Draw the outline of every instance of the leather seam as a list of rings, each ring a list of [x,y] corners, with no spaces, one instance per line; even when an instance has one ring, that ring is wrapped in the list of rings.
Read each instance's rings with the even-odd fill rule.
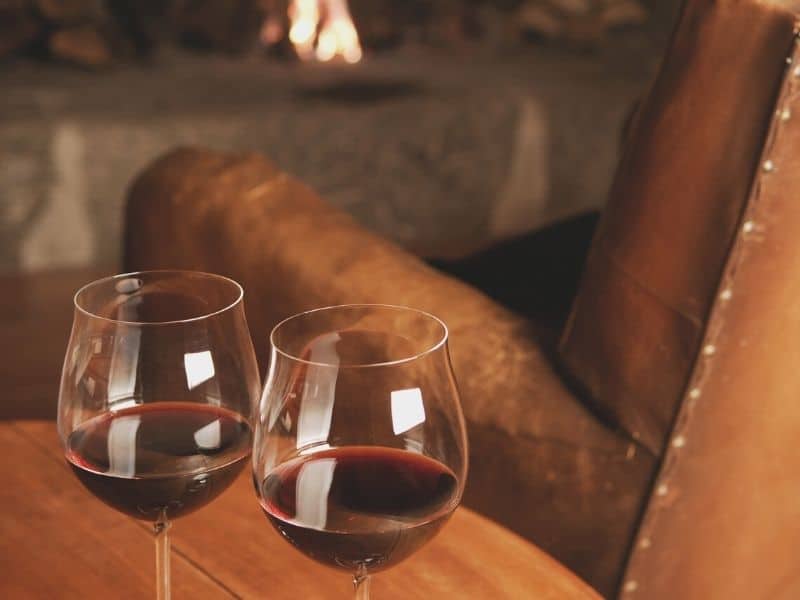
[[[655,300],[663,307],[671,311],[699,328],[702,327],[702,319],[688,314],[681,309],[671,304],[656,292],[650,288],[624,266],[624,264],[615,254],[607,242],[607,238],[603,235],[599,235],[599,239],[600,245],[597,250],[602,250],[604,256],[607,257],[612,267],[647,295]]]
[[[705,331],[681,400],[679,409],[669,435],[663,461],[659,468],[636,535],[630,550],[621,590],[629,598],[639,589],[636,573],[635,557],[655,545],[652,536],[661,515],[670,508],[677,498],[677,494],[670,486],[671,477],[687,439],[694,409],[701,397],[703,386],[713,368],[713,358],[724,327],[726,309],[730,306],[736,275],[748,256],[750,244],[764,241],[763,233],[754,217],[761,208],[764,185],[775,168],[769,157],[783,131],[780,110],[790,105],[800,94],[800,73],[794,65],[800,61],[800,19],[796,18],[794,36],[787,59],[787,67],[782,78],[752,182],[736,233],[711,306]]]

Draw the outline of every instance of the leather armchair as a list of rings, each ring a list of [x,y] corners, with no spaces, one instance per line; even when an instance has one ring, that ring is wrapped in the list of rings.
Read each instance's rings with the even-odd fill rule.
[[[800,181],[800,51],[796,42],[797,10],[791,3],[750,0],[691,0],[686,3],[659,75],[637,112],[607,207],[592,243],[580,287],[556,354],[548,349],[542,327],[364,229],[261,156],[182,148],[158,160],[135,181],[128,195],[126,241],[126,268],[192,268],[224,273],[244,283],[248,318],[263,368],[271,325],[289,314],[317,306],[353,302],[382,302],[412,305],[440,315],[450,325],[454,365],[461,388],[471,441],[471,468],[466,503],[525,535],[576,571],[603,593],[652,599],[798,597],[800,590],[792,553],[800,541],[800,378],[794,376],[800,357],[800,278],[793,276],[800,261],[800,205],[794,197]]]

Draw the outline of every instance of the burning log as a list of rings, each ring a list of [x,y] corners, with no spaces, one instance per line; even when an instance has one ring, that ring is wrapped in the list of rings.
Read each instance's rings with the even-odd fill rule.
[[[391,0],[350,0],[350,9],[356,25],[359,36],[366,47],[374,49],[384,49],[399,45],[403,39],[405,30],[403,21],[397,17],[397,10],[393,9]]]
[[[220,2],[216,0],[173,0],[170,19],[180,40],[194,47],[217,50],[229,53],[240,53],[253,47],[257,39],[264,15],[261,3],[257,0],[233,0],[226,2]]]
[[[639,0],[497,0],[491,3],[479,0],[0,0],[0,57],[30,48],[49,51],[51,57],[92,68],[107,65],[121,58],[147,56],[161,41],[175,41],[196,48],[237,54],[253,47],[257,39],[273,54],[298,57],[303,60],[359,62],[365,47],[370,50],[389,48],[408,41],[438,46],[456,46],[477,38],[504,45],[523,36],[565,41],[580,47],[597,45],[610,29],[641,24],[647,16]]]
[[[103,67],[112,63],[114,57],[110,44],[100,31],[91,25],[82,25],[59,30],[49,38],[49,47],[53,55],[67,61],[90,67]]]
[[[35,15],[31,7],[23,0],[6,0],[0,3],[0,59],[28,46],[40,38],[43,32],[43,24]]]
[[[39,14],[48,22],[67,25],[92,21],[96,22],[105,20],[107,15],[102,2],[91,0],[35,0],[34,4]]]
[[[608,30],[623,27],[641,25],[647,20],[647,13],[638,0],[526,0],[520,7],[517,13],[517,20],[521,32],[528,35],[532,34],[551,40],[557,39],[566,41],[574,46],[589,47],[597,45],[603,38]]]

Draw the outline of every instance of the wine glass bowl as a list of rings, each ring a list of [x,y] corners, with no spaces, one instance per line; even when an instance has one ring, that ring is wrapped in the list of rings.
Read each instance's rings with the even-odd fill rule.
[[[314,310],[291,317],[276,326],[271,335],[271,362],[257,420],[253,462],[254,483],[265,515],[284,538],[312,559],[353,573],[359,597],[365,597],[367,575],[393,566],[416,551],[440,530],[461,500],[467,471],[467,442],[458,393],[449,358],[446,326],[436,317],[414,309],[384,305],[348,305]]]
[[[153,522],[157,534],[159,598],[169,598],[168,539],[165,535],[171,520],[201,508],[225,490],[242,470],[252,450],[252,420],[259,393],[259,375],[244,313],[242,288],[235,282],[219,275],[182,271],[151,271],[109,277],[86,285],[76,293],[73,326],[66,354],[59,395],[58,428],[68,464],[85,487],[104,503],[132,517]]]
[[[95,496],[110,506],[137,519],[152,521],[170,521],[199,509],[214,499],[233,482],[244,466],[250,454],[251,432],[249,424],[243,417],[229,410],[185,402],[160,401],[141,404],[107,413],[88,420],[71,433],[66,442],[66,458],[72,470],[84,486]]]

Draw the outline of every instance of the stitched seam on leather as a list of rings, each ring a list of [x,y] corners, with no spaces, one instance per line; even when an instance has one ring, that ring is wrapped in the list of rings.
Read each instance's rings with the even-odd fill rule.
[[[800,59],[800,19],[795,18],[795,35],[777,97],[772,105],[773,113],[756,167],[750,192],[740,219],[740,223],[716,292],[698,354],[683,394],[679,410],[671,430],[663,462],[659,469],[634,542],[631,547],[623,581],[637,581],[633,560],[637,554],[653,546],[652,533],[656,528],[660,515],[671,507],[676,498],[674,490],[670,490],[669,483],[683,446],[676,447],[672,444],[677,437],[686,440],[695,406],[702,397],[702,389],[713,367],[711,361],[725,321],[725,313],[732,299],[721,299],[721,293],[734,287],[737,272],[747,257],[750,245],[764,239],[753,217],[761,207],[762,188],[772,169],[764,168],[783,130],[780,116],[775,114],[774,109],[788,106],[791,101],[800,96],[800,77],[793,75],[794,66]],[[748,229],[743,228],[745,223],[753,223]],[[709,347],[714,351],[708,353],[704,351]],[[637,590],[635,585],[630,591]]]

